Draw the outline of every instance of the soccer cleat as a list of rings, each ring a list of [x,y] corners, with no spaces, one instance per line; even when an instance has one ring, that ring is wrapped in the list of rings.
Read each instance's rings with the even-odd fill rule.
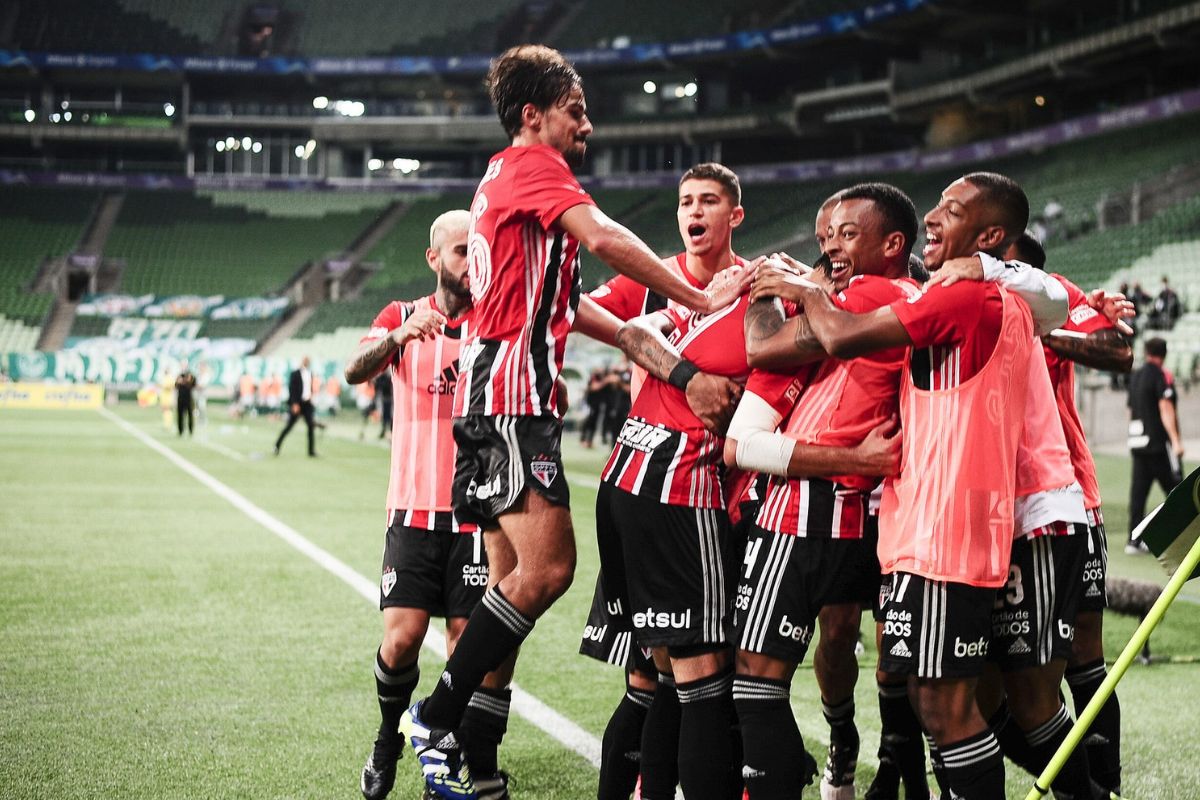
[[[400,732],[412,748],[420,764],[426,785],[425,795],[436,800],[478,800],[478,796],[459,743],[453,731],[428,728],[420,719],[420,701],[404,712],[399,725]]]
[[[505,771],[498,771],[495,775],[488,777],[480,777],[474,780],[478,800],[509,800],[510,796],[508,792],[509,776]]]
[[[823,800],[853,800],[855,796],[854,791],[854,780],[858,751],[857,747],[853,747],[831,743],[820,785],[820,795]]]
[[[360,779],[360,789],[366,800],[381,800],[386,797],[394,786],[396,771],[396,763],[402,754],[402,743],[395,741],[387,741],[381,736],[376,739],[373,751],[363,768]]]
[[[1148,554],[1150,551],[1148,546],[1144,541],[1140,540],[1130,540],[1125,546],[1124,551],[1126,555],[1139,555]]]

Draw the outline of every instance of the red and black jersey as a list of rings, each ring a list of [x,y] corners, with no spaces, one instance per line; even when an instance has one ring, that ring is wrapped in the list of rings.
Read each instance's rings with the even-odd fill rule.
[[[617,443],[602,474],[602,480],[630,493],[655,498],[663,504],[708,508],[725,508],[722,487],[722,457],[725,438],[709,432],[688,406],[685,393],[665,382],[649,376],[643,386],[618,437]],[[684,357],[706,373],[744,382],[749,374],[745,351],[744,320],[750,297],[743,295],[735,303],[709,315],[677,309],[662,311],[676,326],[668,338]]]
[[[578,183],[561,154],[547,145],[509,147],[493,157],[472,201],[468,248],[469,271],[476,327],[464,354],[454,415],[562,416],[554,385],[561,370],[566,341],[581,294],[579,243],[557,224],[562,214],[574,206],[594,203]]]
[[[992,282],[960,281],[950,286],[936,285],[922,293],[894,302],[891,306],[912,340],[911,378],[917,389],[940,391],[958,386],[973,376],[988,362],[1000,334],[1002,301],[999,288]]]

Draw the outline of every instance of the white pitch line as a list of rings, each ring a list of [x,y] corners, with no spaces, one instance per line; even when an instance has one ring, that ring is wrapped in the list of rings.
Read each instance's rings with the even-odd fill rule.
[[[245,456],[239,452],[220,444],[202,438],[196,440],[198,444],[237,461],[246,461]]]
[[[101,407],[100,414],[170,461],[256,522],[348,585],[376,608],[378,603],[378,588],[375,582],[365,577],[343,562],[205,471],[107,409]],[[511,687],[513,710],[539,729],[598,768],[600,764],[601,743],[597,738],[514,683]],[[430,626],[423,644],[442,658],[446,658],[445,637]]]

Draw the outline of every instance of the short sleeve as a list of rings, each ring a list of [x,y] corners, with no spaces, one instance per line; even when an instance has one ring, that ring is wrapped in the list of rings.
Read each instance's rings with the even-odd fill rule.
[[[806,365],[797,373],[780,373],[756,369],[751,372],[745,387],[745,391],[755,394],[770,406],[777,414],[786,417],[796,403],[812,370],[811,365]]]
[[[624,275],[617,275],[591,292],[587,295],[605,310],[625,322],[641,314],[644,307],[647,289],[632,279]]]
[[[392,330],[403,324],[412,310],[411,304],[398,301],[393,301],[378,313],[369,330],[360,340],[360,344],[370,341],[376,341],[384,338]]]
[[[938,284],[921,294],[894,301],[890,306],[908,334],[913,346],[919,348],[965,341],[978,322],[983,305],[988,301],[992,284],[973,281],[960,281],[950,286]]]
[[[522,207],[535,214],[543,229],[551,230],[565,211],[579,204],[595,205],[594,201],[581,186],[561,155],[548,146],[536,146],[530,148],[521,161],[520,170],[513,183],[514,203],[517,207]]]
[[[1066,288],[1068,296],[1068,319],[1064,325],[1065,329],[1085,334],[1100,330],[1111,329],[1116,327],[1105,315],[1095,310],[1088,302],[1087,296],[1078,286],[1060,275],[1052,275]]]

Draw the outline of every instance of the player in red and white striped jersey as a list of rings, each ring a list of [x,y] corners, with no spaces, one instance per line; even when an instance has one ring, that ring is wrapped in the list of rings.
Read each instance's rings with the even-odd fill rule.
[[[691,286],[670,271],[637,237],[602,213],[578,183],[570,168],[582,162],[591,128],[580,76],[559,52],[536,44],[512,48],[493,61],[487,79],[489,94],[512,145],[492,157],[471,205],[468,258],[475,327],[461,362],[454,434],[458,450],[453,493],[458,518],[485,528],[492,584],[471,618],[432,695],[406,711],[400,725],[423,766],[428,791],[440,797],[471,797],[475,792],[455,732],[482,677],[510,657],[531,630],[536,619],[568,588],[574,575],[575,546],[560,452],[563,399],[557,386],[566,341],[580,298],[579,247],[585,247],[613,268],[691,308],[710,313],[728,304],[749,278],[726,281],[706,292]]]
[[[456,388],[461,345],[474,323],[467,283],[467,240],[469,212],[460,210],[445,212],[432,223],[426,261],[438,278],[434,293],[412,301],[394,301],[379,312],[345,371],[350,384],[369,382],[385,368],[389,373],[394,395],[390,477],[387,492],[387,528],[380,593],[385,633],[376,657],[375,674],[382,718],[373,752],[363,770],[360,787],[367,798],[386,797],[394,781],[396,760],[403,745],[397,727],[419,678],[418,653],[432,615],[446,617],[447,648],[452,652],[468,618],[486,587],[488,566],[478,527],[458,521],[453,512],[450,491],[456,454],[451,427],[451,407]],[[509,664],[485,678],[462,730],[472,743],[471,760],[476,779],[484,787],[499,780],[495,752],[507,723]]]

